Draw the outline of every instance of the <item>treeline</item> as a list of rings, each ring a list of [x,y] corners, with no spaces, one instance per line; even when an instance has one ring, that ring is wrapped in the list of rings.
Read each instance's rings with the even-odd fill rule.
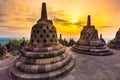
[[[25,38],[21,38],[23,39],[16,40],[12,40],[7,43],[6,44],[6,45],[10,43],[16,45],[16,46],[20,46],[24,40],[28,45],[30,41],[29,40],[25,40]]]
[[[12,40],[11,43],[15,45],[20,46],[23,41],[22,39],[18,40]],[[29,40],[25,40],[25,41],[28,45],[30,41]],[[7,42],[7,44],[8,44],[8,43]]]

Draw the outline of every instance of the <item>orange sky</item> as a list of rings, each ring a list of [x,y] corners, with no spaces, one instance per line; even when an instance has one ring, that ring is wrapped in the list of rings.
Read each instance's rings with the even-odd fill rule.
[[[114,38],[116,32],[119,28],[120,23],[120,15],[119,17],[120,9],[120,4],[119,6],[120,0],[0,0],[0,37],[28,37],[30,36],[30,32],[32,27],[40,17],[42,1],[47,3],[47,9],[49,18],[53,20],[54,21],[54,25],[56,26],[58,34],[63,34],[63,37],[72,38],[78,39],[81,31],[84,25],[86,25],[87,15],[89,15],[90,13],[92,20],[92,24],[95,25],[99,32],[100,35],[102,33],[104,38]],[[72,20],[74,19],[79,21],[77,23],[73,23]]]

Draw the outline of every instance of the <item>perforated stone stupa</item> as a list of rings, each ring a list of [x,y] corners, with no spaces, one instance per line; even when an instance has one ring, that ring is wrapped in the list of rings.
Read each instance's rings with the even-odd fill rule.
[[[96,55],[108,55],[112,54],[108,48],[106,47],[105,43],[98,38],[98,32],[96,28],[95,30],[95,26],[91,25],[91,21],[90,16],[89,14],[87,22],[87,26],[84,26],[83,30],[81,32],[80,38],[71,49],[74,51],[85,54]]]
[[[120,27],[119,30],[118,30],[114,39],[110,41],[110,43],[108,45],[109,47],[115,49],[120,50]]]
[[[10,76],[12,76],[13,79],[18,80],[54,80],[54,79],[63,75],[68,72],[73,68],[74,64],[75,61],[73,56],[69,53],[65,52],[66,48],[60,44],[57,38],[57,34],[56,29],[52,22],[52,20],[48,20],[47,16],[46,5],[47,4],[43,3],[42,6],[41,18],[38,20],[37,24],[35,24],[32,28],[31,34],[30,45],[21,50],[21,54],[15,61],[11,66],[9,70]]]

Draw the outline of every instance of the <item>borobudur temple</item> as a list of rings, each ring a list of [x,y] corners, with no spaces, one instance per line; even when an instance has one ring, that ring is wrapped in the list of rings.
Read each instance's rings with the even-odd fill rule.
[[[70,71],[74,66],[75,61],[73,55],[70,55],[72,54],[66,52],[66,48],[60,44],[57,38],[57,34],[55,26],[53,24],[52,20],[48,20],[47,16],[46,3],[43,3],[42,6],[41,18],[38,20],[37,24],[35,24],[32,28],[30,42],[30,44],[22,49],[21,52],[21,54],[15,61],[11,66],[9,70],[9,73],[12,78],[16,80],[52,80],[61,76]]]
[[[95,30],[95,26],[91,25],[91,21],[90,16],[89,14],[87,22],[87,26],[84,26],[83,30],[81,32],[80,39],[75,43],[71,49],[72,50],[76,52],[85,54],[94,55],[100,55],[101,56],[108,55],[112,54],[108,48],[107,48],[105,44],[102,40],[98,38],[98,32],[96,28]]]

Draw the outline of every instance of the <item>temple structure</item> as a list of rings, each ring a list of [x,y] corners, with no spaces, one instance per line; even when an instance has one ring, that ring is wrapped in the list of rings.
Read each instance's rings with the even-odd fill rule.
[[[62,37],[62,33],[61,35],[60,33],[58,41],[63,45],[65,45],[65,42]]]
[[[102,34],[100,34],[100,39],[103,43],[104,41],[104,44],[106,44],[105,40],[102,38]]]
[[[120,50],[120,29],[119,29],[116,34],[115,38],[108,43],[108,46],[111,48],[115,49]]]
[[[74,39],[71,38],[68,43],[67,46],[73,46],[75,43]]]
[[[75,43],[71,49],[74,51],[85,54],[95,55],[99,55],[103,56],[104,55],[108,55],[112,54],[108,48],[106,47],[105,43],[98,38],[98,32],[96,28],[95,30],[95,26],[91,25],[91,21],[90,16],[89,14],[87,22],[87,26],[84,26],[83,30],[81,31],[81,35],[79,40]]]
[[[55,26],[53,24],[52,20],[48,20],[47,15],[46,7],[46,3],[43,3],[42,6],[41,18],[38,20],[37,24],[35,24],[32,28],[31,34],[30,45],[29,45],[25,47],[21,50],[21,54],[15,61],[11,66],[9,70],[10,74],[11,75],[13,79],[18,80],[54,80],[54,79],[63,75],[68,72],[73,68],[75,61],[73,55],[70,55],[72,54],[66,52],[66,48],[60,44],[57,38],[57,34]]]

